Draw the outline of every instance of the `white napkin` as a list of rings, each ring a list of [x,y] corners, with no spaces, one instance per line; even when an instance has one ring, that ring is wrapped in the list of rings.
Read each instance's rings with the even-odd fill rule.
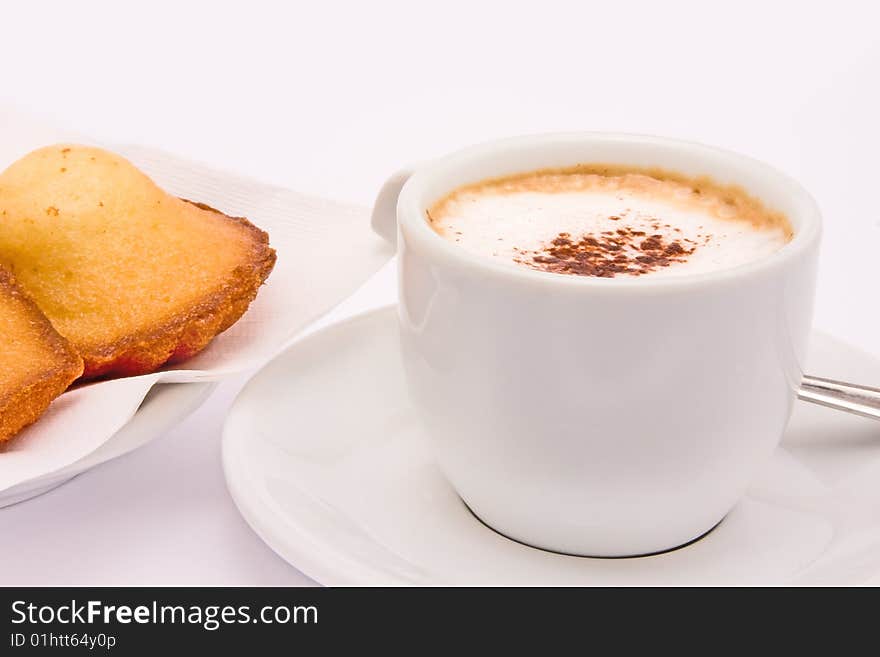
[[[371,232],[367,209],[309,196],[262,184],[143,147],[99,144],[130,159],[169,193],[208,204],[231,216],[244,216],[269,233],[271,246],[278,252],[277,265],[246,314],[231,328],[216,338],[203,353],[176,367],[155,374],[90,384],[61,395],[39,421],[0,449],[0,491],[55,471],[88,455],[112,437],[131,418],[152,386],[158,383],[208,381],[256,367],[278,353],[304,327],[347,297],[394,255],[390,247]],[[0,107],[0,170],[34,148],[63,141],[90,143],[94,140],[48,126],[14,110]]]

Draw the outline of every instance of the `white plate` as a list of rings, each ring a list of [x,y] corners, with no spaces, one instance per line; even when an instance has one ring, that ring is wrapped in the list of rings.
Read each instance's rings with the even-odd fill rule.
[[[202,388],[174,394],[161,387],[150,393],[156,383],[180,383],[217,381],[253,369],[279,353],[302,329],[350,295],[394,254],[391,248],[370,229],[368,209],[304,195],[223,172],[149,148],[109,144],[110,149],[126,155],[171,194],[197,199],[232,215],[250,217],[271,235],[272,244],[278,253],[278,261],[269,280],[241,320],[217,337],[207,348],[183,365],[142,376],[107,380],[76,387],[52,403],[47,413],[13,440],[0,447],[0,506],[47,488],[82,470],[92,454],[105,458],[104,442],[111,440],[110,452],[123,448],[116,438],[149,393],[162,397],[171,393],[186,406],[186,395],[200,396]],[[64,131],[0,105],[0,169],[37,146],[64,141],[94,142],[90,139]],[[323,254],[337,246],[342,238],[354,254],[343,263],[330,261]],[[138,424],[126,427],[124,435],[138,430]],[[145,431],[153,436],[158,434],[147,424]],[[288,291],[296,288],[297,294],[292,299]]]
[[[661,555],[630,559],[594,559],[551,554],[503,538],[473,517],[437,470],[407,399],[398,349],[395,307],[388,307],[355,318],[300,340],[251,379],[234,404],[224,430],[223,459],[229,489],[244,518],[271,548],[307,575],[326,585],[397,585],[496,584],[553,585],[845,583],[880,582],[880,423],[798,402],[783,444],[744,499],[712,533],[687,547]],[[880,383],[880,362],[828,336],[814,335],[809,365],[812,373],[870,383]]]
[[[26,500],[49,491],[91,468],[132,451],[167,431],[197,409],[207,398],[216,387],[217,383],[156,384],[148,393],[132,418],[110,439],[89,455],[55,472],[50,472],[0,492],[0,508]]]

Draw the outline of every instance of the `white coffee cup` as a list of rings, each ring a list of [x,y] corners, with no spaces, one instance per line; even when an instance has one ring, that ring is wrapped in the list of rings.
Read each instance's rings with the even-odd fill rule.
[[[398,245],[401,346],[412,401],[432,441],[441,470],[473,513],[501,534],[533,546],[575,555],[628,556],[654,553],[686,544],[714,528],[741,498],[759,466],[770,457],[785,430],[802,373],[811,320],[820,233],[820,214],[814,201],[798,183],[765,164],[743,156],[698,144],[648,136],[584,133],[515,138],[476,146],[395,175],[380,192],[372,217],[375,230]],[[494,177],[580,163],[603,163],[658,167],[738,185],[790,219],[795,237],[775,254],[735,268],[691,276],[626,279],[565,276],[501,264],[470,253],[435,233],[426,221],[426,208],[456,187]]]

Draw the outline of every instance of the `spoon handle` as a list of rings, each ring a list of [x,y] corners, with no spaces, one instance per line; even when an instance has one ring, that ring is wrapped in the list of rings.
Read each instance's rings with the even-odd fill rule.
[[[799,399],[862,416],[880,420],[880,389],[805,375],[802,380],[798,395]]]

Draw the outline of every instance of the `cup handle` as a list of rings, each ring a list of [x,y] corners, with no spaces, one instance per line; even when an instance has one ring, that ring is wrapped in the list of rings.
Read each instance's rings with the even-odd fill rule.
[[[413,173],[414,169],[410,167],[398,171],[387,180],[381,189],[374,203],[371,220],[372,230],[396,248],[397,241],[397,204],[399,195],[404,185]]]

